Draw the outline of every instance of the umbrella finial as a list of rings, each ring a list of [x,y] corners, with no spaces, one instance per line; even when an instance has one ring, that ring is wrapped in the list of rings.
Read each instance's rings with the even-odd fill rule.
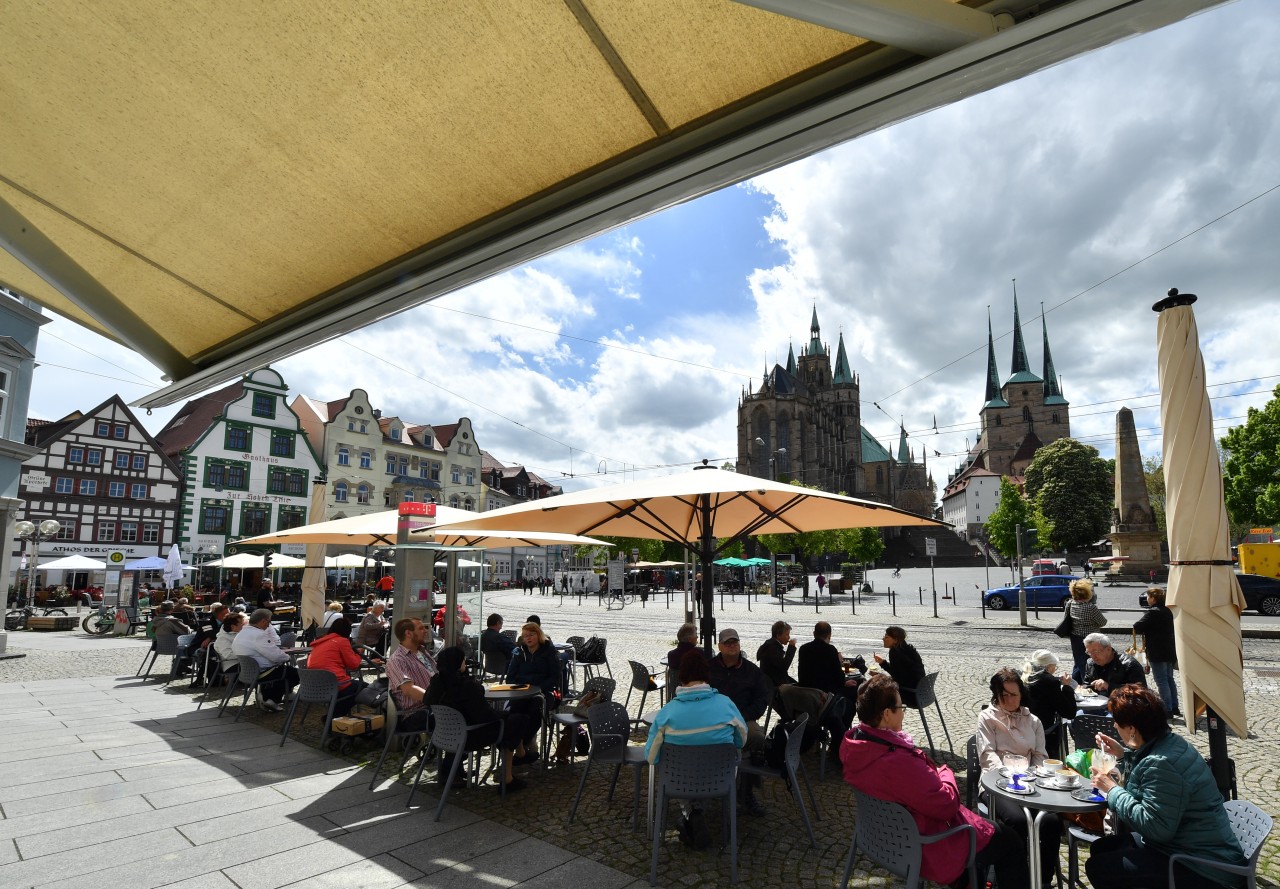
[[[1179,293],[1178,288],[1171,288],[1168,292],[1166,297],[1153,305],[1152,310],[1157,313],[1161,313],[1167,309],[1179,306],[1190,305],[1194,304],[1198,298],[1195,294],[1183,293]]]

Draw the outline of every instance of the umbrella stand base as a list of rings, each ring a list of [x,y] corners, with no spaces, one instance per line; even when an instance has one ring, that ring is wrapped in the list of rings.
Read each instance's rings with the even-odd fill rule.
[[[1208,726],[1208,737],[1210,754],[1207,760],[1224,800],[1237,799],[1237,785],[1234,761],[1228,756],[1227,739],[1227,727],[1224,721],[1219,718],[1212,708],[1206,708],[1205,714]]]

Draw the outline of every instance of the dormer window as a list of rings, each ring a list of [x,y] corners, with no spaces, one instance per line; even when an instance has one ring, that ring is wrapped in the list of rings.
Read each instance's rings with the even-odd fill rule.
[[[400,428],[396,427],[392,427],[390,431],[392,439],[398,441],[401,439],[401,432]]]

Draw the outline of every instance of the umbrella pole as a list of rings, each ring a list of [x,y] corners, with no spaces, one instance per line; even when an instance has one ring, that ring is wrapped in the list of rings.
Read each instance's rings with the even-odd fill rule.
[[[1208,729],[1209,755],[1212,774],[1224,800],[1233,799],[1235,790],[1232,775],[1233,767],[1228,752],[1225,723],[1221,720],[1211,707],[1207,707],[1206,714]]]
[[[712,612],[714,605],[714,568],[713,564],[715,543],[715,539],[711,532],[711,518],[710,499],[708,495],[700,495],[698,509],[702,526],[701,547],[702,577],[701,591],[702,607],[702,632],[704,652],[711,658],[716,652],[716,623]]]

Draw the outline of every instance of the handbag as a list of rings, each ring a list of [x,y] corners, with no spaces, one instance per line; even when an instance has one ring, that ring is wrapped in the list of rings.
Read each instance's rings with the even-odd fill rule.
[[[1150,673],[1150,665],[1145,650],[1145,635],[1140,643],[1136,629],[1131,632],[1131,644],[1127,651],[1127,653],[1143,666],[1144,673]]]
[[[1070,609],[1070,604],[1064,607],[1063,617],[1054,629],[1055,635],[1062,638],[1069,638],[1072,634],[1072,619]]]

